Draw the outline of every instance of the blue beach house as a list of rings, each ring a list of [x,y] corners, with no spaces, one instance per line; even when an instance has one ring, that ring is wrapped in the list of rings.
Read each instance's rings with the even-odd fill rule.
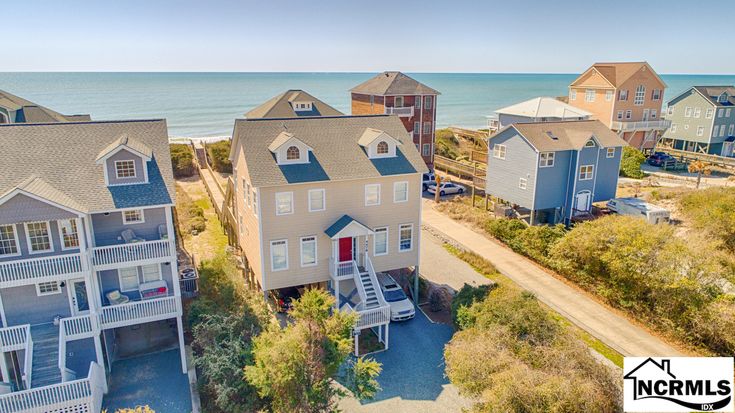
[[[606,201],[615,197],[623,146],[625,142],[598,120],[581,120],[577,121],[522,123],[511,124],[489,138],[489,147],[486,182],[486,193],[513,207],[517,214],[532,225],[564,223],[568,225],[573,219],[590,215],[592,203]]]

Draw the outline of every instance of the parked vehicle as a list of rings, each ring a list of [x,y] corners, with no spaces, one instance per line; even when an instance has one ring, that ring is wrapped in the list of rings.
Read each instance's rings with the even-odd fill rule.
[[[297,288],[293,287],[288,288],[276,289],[269,291],[269,295],[275,306],[277,312],[282,313],[289,311],[292,307],[292,302],[300,297],[300,294]]]
[[[461,194],[465,191],[464,187],[458,184],[450,182],[445,182],[441,184],[439,192],[441,196],[449,194]],[[429,186],[428,191],[429,193],[434,194],[436,193],[436,184]]]
[[[380,274],[380,281],[381,287],[385,300],[389,304],[391,311],[391,321],[402,321],[414,318],[415,314],[415,309],[413,304],[405,294],[403,290],[393,278],[387,274]]]
[[[639,198],[615,198],[607,202],[607,206],[609,210],[619,214],[639,217],[643,218],[648,222],[654,224],[669,222],[670,216],[670,212],[663,208],[646,202]]]
[[[670,160],[675,160],[675,158],[668,154],[663,152],[656,152],[647,158],[647,163],[652,166],[660,167],[666,162]]]
[[[422,176],[422,186],[424,191],[426,191],[427,190],[429,186],[437,184],[436,183],[435,178],[435,174],[432,172],[428,173],[424,173]]]

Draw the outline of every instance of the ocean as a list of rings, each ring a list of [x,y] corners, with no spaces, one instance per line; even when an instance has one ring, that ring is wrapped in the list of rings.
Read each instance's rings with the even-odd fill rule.
[[[6,73],[0,73],[0,89],[20,96],[65,114],[89,113],[96,120],[167,118],[170,137],[215,137],[230,136],[233,126],[233,120],[270,98],[288,89],[304,89],[346,114],[350,112],[350,88],[372,77],[374,73],[84,73]],[[438,98],[437,127],[454,125],[472,128],[485,128],[485,117],[496,109],[538,96],[566,96],[568,84],[578,75],[574,74],[480,74],[408,73],[414,78],[440,91],[442,95]],[[665,101],[693,85],[735,84],[735,75],[661,75],[668,86],[663,97]]]

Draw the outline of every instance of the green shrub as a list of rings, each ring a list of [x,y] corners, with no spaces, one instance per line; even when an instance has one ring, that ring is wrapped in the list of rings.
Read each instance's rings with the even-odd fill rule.
[[[206,227],[206,220],[204,216],[204,209],[193,201],[185,191],[177,184],[176,189],[177,197],[176,212],[179,223],[179,227],[187,233],[190,233],[194,231],[203,232]]]
[[[620,175],[626,177],[640,179],[644,177],[645,175],[641,169],[641,164],[646,161],[646,156],[639,150],[629,146],[624,146],[623,151],[620,169]]]
[[[460,155],[459,146],[459,141],[455,137],[453,133],[447,129],[440,129],[436,131],[435,145],[436,147],[436,153],[437,155],[452,159],[456,159]]]
[[[170,146],[171,158],[174,176],[176,178],[188,177],[193,175],[195,170],[192,150],[190,146],[186,144],[171,144]]]
[[[523,254],[539,262],[545,262],[550,252],[551,247],[566,234],[566,230],[563,225],[559,224],[555,226],[535,226],[527,227],[517,233],[513,243],[516,249]]]
[[[525,224],[519,220],[511,219],[496,219],[494,220],[489,220],[486,224],[485,230],[494,237],[508,244],[513,248],[515,239],[521,232],[527,228]]]
[[[216,171],[224,173],[232,173],[232,165],[229,159],[230,149],[231,144],[229,140],[224,140],[206,144],[207,154],[212,167]]]
[[[723,242],[730,252],[735,252],[735,188],[708,188],[687,193],[681,199],[679,203],[681,210],[697,228],[703,230],[711,236]]]
[[[452,318],[455,325],[456,326],[461,329],[468,328],[474,325],[474,321],[467,310],[470,307],[476,302],[483,300],[496,285],[481,285],[477,287],[465,284],[455,295],[452,300],[451,309]]]

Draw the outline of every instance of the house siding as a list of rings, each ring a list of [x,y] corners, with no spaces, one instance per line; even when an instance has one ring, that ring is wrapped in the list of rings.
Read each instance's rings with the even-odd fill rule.
[[[323,232],[343,215],[347,214],[371,228],[389,226],[389,254],[373,258],[373,242],[370,236],[369,253],[376,271],[385,271],[418,265],[421,197],[421,174],[412,174],[351,181],[330,181],[300,185],[259,188],[261,205],[261,217],[263,228],[262,247],[265,273],[263,289],[270,289],[329,281],[329,259],[332,254],[332,240]],[[270,252],[270,240],[288,239],[289,269],[281,271],[271,271]],[[317,236],[317,266],[302,268],[300,262],[300,238],[306,236]],[[294,194],[294,214],[279,216],[275,215],[275,193],[291,190]],[[413,249],[408,252],[398,252],[399,224],[413,224]],[[326,211],[308,212],[308,190],[325,188]],[[364,206],[364,185],[373,183],[381,183],[381,204],[376,206]],[[409,181],[409,202],[393,203],[393,184],[399,181]],[[257,237],[257,233],[249,236]]]
[[[61,287],[61,293],[43,296],[37,296],[35,285],[28,285],[24,286],[0,289],[4,311],[8,326],[23,324],[36,324],[53,322],[54,316],[58,315],[62,317],[67,317],[71,316],[70,302],[68,296],[68,287]]]
[[[0,206],[0,224],[9,224],[26,222],[56,220],[74,218],[78,217],[78,215],[45,202],[40,201],[23,194],[17,194]]]
[[[143,168],[148,166],[144,164],[143,159],[139,156],[134,154],[127,150],[122,149],[107,159],[106,163],[108,182],[111,185],[130,184],[141,183],[145,182],[145,173]],[[134,178],[117,179],[116,177],[115,162],[121,160],[135,160],[136,177]]]
[[[554,167],[538,168],[535,203],[534,209],[549,209],[565,206],[565,197],[567,193],[568,177],[574,166],[570,167],[570,163],[572,160],[572,151],[559,151],[555,153]]]
[[[507,201],[529,209],[533,207],[533,195],[536,189],[536,180],[535,173],[537,158],[537,153],[534,148],[513,129],[509,128],[492,138],[489,145],[486,184],[486,192]],[[504,160],[493,158],[493,147],[496,143],[506,145],[506,156]],[[527,178],[527,189],[522,191],[519,187],[520,178]]]
[[[607,158],[606,152],[606,148],[602,148],[599,152],[597,170],[595,174],[596,181],[593,202],[603,202],[615,198],[616,194],[619,174],[619,169],[622,153],[622,147],[615,147],[615,156],[611,158]]]
[[[706,118],[706,111],[710,109],[714,110],[713,117],[716,121],[717,112],[715,107],[711,103],[692,88],[687,96],[680,96],[669,102],[669,110],[673,109],[673,113],[667,115],[667,119],[671,121],[672,125],[676,125],[676,130],[673,132],[671,127],[664,133],[663,137],[669,139],[673,139],[690,142],[709,143],[711,139],[713,120],[712,118]],[[704,127],[704,132],[702,136],[697,136],[697,130],[699,126]],[[692,113],[690,117],[685,117],[686,107],[691,107]],[[694,117],[695,108],[699,108],[701,112],[699,118]]]
[[[111,212],[107,215],[103,214],[92,214],[92,227],[94,230],[95,246],[103,246],[119,244],[124,241],[118,239],[124,230],[131,229],[135,232],[136,236],[149,240],[159,240],[158,225],[166,225],[166,220],[165,207],[144,209],[144,223],[124,225],[122,221],[122,211]]]
[[[238,243],[243,251],[250,267],[256,275],[256,279],[259,284],[262,284],[261,258],[260,229],[259,210],[257,217],[252,206],[252,201],[250,206],[245,205],[243,182],[251,182],[249,172],[242,149],[242,147],[237,147],[233,163],[233,169],[237,173],[233,175],[233,179],[235,190],[233,193],[233,206],[235,218],[238,222],[239,233],[237,234],[238,238]],[[260,191],[256,189],[257,195],[257,199],[260,200]],[[252,200],[252,187],[250,196]]]
[[[29,254],[28,242],[27,241],[25,227],[23,224],[15,224],[16,232],[18,238],[17,241],[21,254],[20,256],[0,258],[0,262],[46,257],[53,256],[70,254],[79,252],[79,248],[64,250],[63,251],[57,221],[49,221],[50,235],[53,245],[53,251],[40,253]],[[83,227],[79,229],[80,238],[84,233]]]

